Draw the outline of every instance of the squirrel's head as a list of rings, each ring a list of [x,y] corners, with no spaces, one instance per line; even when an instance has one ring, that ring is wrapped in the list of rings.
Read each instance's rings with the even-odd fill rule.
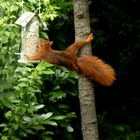
[[[38,45],[40,49],[44,49],[42,48],[46,49],[44,48],[50,48],[52,46],[53,42],[54,41],[51,41],[43,39],[39,39]]]

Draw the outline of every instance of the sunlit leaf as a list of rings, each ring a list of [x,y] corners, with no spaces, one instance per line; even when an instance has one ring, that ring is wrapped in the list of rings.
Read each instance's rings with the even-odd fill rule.
[[[41,125],[37,125],[37,126],[32,127],[37,130],[44,130],[45,128],[45,127]]]
[[[73,132],[74,130],[71,126],[67,126],[67,131],[69,132]]]
[[[46,114],[42,114],[41,116],[43,119],[47,119],[51,117],[53,114],[54,113],[50,112]]]
[[[3,123],[1,125],[0,123],[0,127],[6,127],[8,125]]]
[[[54,126],[57,126],[58,124],[56,122],[52,121],[47,121],[46,124]]]
[[[45,107],[45,105],[41,104],[40,105],[36,105],[35,108],[37,110],[41,109]]]
[[[61,115],[52,117],[53,120],[64,120],[65,118],[65,116],[59,116]]]
[[[23,116],[23,120],[26,122],[30,122],[31,120],[31,118],[27,116]]]

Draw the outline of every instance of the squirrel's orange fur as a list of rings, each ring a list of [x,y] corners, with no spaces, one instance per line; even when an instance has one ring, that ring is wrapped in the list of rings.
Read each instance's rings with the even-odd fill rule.
[[[78,73],[82,73],[96,81],[103,85],[107,85],[108,86],[112,84],[114,82],[115,78],[115,72],[113,68],[108,64],[105,63],[100,59],[94,56],[90,56],[86,55],[78,56],[78,55],[80,48],[81,48],[89,43],[93,40],[93,35],[92,33],[85,39],[76,41],[71,45],[69,47],[62,51],[53,50],[51,47],[53,43],[52,41],[51,41],[40,39],[39,43],[39,47],[36,54],[26,57],[30,60],[44,60],[50,63],[57,65],[65,66],[67,68],[72,71],[76,71]]]

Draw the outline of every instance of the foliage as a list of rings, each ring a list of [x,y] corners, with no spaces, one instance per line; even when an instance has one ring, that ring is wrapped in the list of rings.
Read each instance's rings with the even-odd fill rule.
[[[17,55],[16,57],[15,53],[19,52],[21,42],[20,37],[20,29],[19,27],[15,25],[15,22],[22,12],[22,8],[24,10],[29,10],[34,12],[38,12],[39,8],[38,2],[33,0],[29,1],[31,0],[25,2],[21,0],[16,1],[12,0],[1,0],[0,7],[0,26],[1,30],[0,35],[1,36],[0,41],[0,62],[1,76],[0,83],[2,86],[1,90],[5,90],[4,89],[7,81],[9,83],[8,86],[10,86],[10,82],[11,83],[15,81],[12,79],[10,79],[10,76],[14,71],[17,65]],[[47,21],[50,19],[53,20],[54,18],[58,16],[57,11],[58,7],[54,5],[50,5],[50,4],[49,0],[45,0],[41,2],[41,6],[40,8],[44,10],[39,13],[42,14],[43,19],[41,20],[45,20],[47,25]],[[45,34],[41,28],[41,32],[45,37],[47,36],[46,32]],[[47,6],[47,8],[45,9],[43,8]],[[7,86],[6,89],[8,89]]]
[[[70,0],[40,0],[40,5],[38,0],[1,0],[0,4],[0,62],[0,139],[4,140],[11,139],[44,139],[51,140],[64,139],[71,140],[75,138],[78,133],[74,136],[71,132],[78,128],[80,124],[76,123],[81,119],[76,119],[74,112],[79,113],[76,109],[78,105],[76,80],[77,76],[73,73],[69,73],[64,67],[59,68],[43,63],[31,65],[18,64],[17,61],[18,57],[15,53],[19,52],[21,43],[20,36],[20,28],[14,23],[23,11],[27,10],[35,12],[40,15],[41,20],[40,27],[40,36],[47,39],[49,34],[50,39],[54,41],[54,47],[63,49],[74,41],[74,30],[72,4]],[[138,0],[128,0],[127,5],[125,0],[112,2],[108,0],[103,1],[99,0],[91,0],[90,4],[91,26],[95,36],[93,53],[102,58],[113,65],[117,73],[117,79],[115,85],[111,88],[106,88],[95,85],[97,113],[99,122],[99,126],[100,138],[104,140],[130,140],[136,140],[140,138],[139,129],[139,96],[137,90],[139,91],[139,83],[135,81],[140,79],[138,66],[139,61],[140,39],[139,32],[140,26],[139,13],[137,10]],[[123,110],[124,106],[129,110],[127,112]]]
[[[16,81],[11,76],[14,72],[14,71],[17,66],[17,61],[14,60],[17,60],[17,56],[14,54],[19,51],[20,45],[20,38],[19,29],[14,23],[14,22],[16,18],[16,12],[17,8],[13,8],[13,7],[15,4],[14,2],[13,5],[9,1],[4,1],[6,2],[1,1],[0,6],[1,11],[0,12],[0,26],[1,30],[0,35],[1,36],[0,41],[0,73],[0,94],[1,98],[0,99],[0,105],[1,107],[8,106],[7,103],[11,100],[10,96],[8,96],[12,91],[13,89],[12,84]],[[6,98],[6,93],[7,95],[8,98]],[[11,4],[11,10],[10,8],[10,4]]]
[[[16,81],[13,92],[11,96],[11,101],[9,105],[7,103],[7,109],[4,114],[5,119],[4,123],[1,123],[0,127],[3,128],[1,134],[1,140],[8,139],[12,139],[16,140],[21,139],[26,137],[29,139],[34,136],[37,139],[54,139],[57,137],[61,137],[62,130],[64,133],[73,132],[73,129],[70,123],[75,116],[75,112],[69,112],[69,108],[67,104],[63,104],[63,100],[67,98],[68,94],[71,96],[75,96],[73,89],[69,90],[62,90],[65,84],[71,85],[75,84],[75,77],[76,77],[75,73],[69,71],[64,68],[58,69],[50,64],[46,64],[42,62],[34,68],[30,66],[29,67],[22,65],[16,68],[15,73],[13,77]],[[67,135],[63,135],[63,139],[69,139]],[[56,108],[57,105],[57,110]]]
[[[33,0],[24,1],[20,0],[16,1],[12,0],[1,0],[0,7],[0,26],[1,30],[0,35],[1,35],[0,42],[0,83],[0,108],[1,112],[0,125],[0,139],[5,140],[12,139],[10,140],[27,139],[35,139],[50,140],[60,139],[73,140],[72,132],[74,131],[71,121],[77,116],[70,107],[71,103],[70,99],[77,96],[77,88],[76,83],[77,75],[74,73],[69,71],[62,67],[57,68],[49,64],[45,64],[42,62],[37,65],[26,64],[18,64],[17,61],[18,57],[14,54],[20,51],[20,46],[21,42],[20,35],[20,28],[14,23],[23,11],[27,10],[32,11],[38,13],[41,18],[42,23],[40,27],[40,31],[41,37],[47,38],[46,30],[48,30],[49,21],[53,20],[57,17],[62,17],[61,11],[59,13],[60,8],[55,4],[47,0],[41,0],[40,2]]]
[[[73,15],[73,8],[72,1],[68,0],[60,0],[62,1],[56,0],[51,0],[52,3],[54,3],[60,7],[59,12],[59,14],[60,16],[54,19],[52,23],[52,21],[49,21],[49,23],[48,28],[49,28],[48,32],[50,39],[54,41],[53,46],[55,49],[59,49],[63,50],[64,49],[73,43],[75,39],[74,36],[75,32],[74,34],[74,24],[73,20],[74,22]],[[56,32],[57,31],[59,32]]]

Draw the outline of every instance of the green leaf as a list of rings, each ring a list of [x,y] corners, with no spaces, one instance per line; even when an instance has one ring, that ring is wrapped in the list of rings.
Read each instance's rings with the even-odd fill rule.
[[[73,132],[74,130],[71,126],[67,126],[67,131],[69,132]]]
[[[42,31],[41,33],[40,31],[40,34],[41,38],[48,39],[49,38],[47,34],[47,33]]]
[[[15,124],[17,123],[13,124],[12,126],[14,130],[18,130],[19,124]]]
[[[54,87],[53,90],[59,90],[61,87],[57,85],[57,86]]]
[[[53,120],[64,120],[65,118],[65,116],[59,116],[61,115],[52,117]]]
[[[24,76],[27,72],[27,69],[22,67],[17,67],[15,71],[15,72],[22,73]]]
[[[50,93],[51,97],[48,99],[51,101],[55,101],[57,99],[61,99],[66,97],[66,93],[62,91],[54,91],[56,92],[52,92]]]
[[[5,117],[8,118],[12,117],[12,111],[9,111],[5,113]]]
[[[45,128],[45,127],[41,125],[37,125],[37,126],[32,127],[37,130],[44,130]]]
[[[54,113],[50,112],[46,114],[43,114],[41,115],[42,119],[46,119],[50,118],[53,114]]]
[[[48,6],[50,4],[50,0],[43,0],[43,2],[44,6]]]
[[[46,131],[42,134],[45,135],[54,135],[54,132],[50,131]]]
[[[75,118],[76,116],[75,112],[70,112],[72,113],[68,113],[66,116],[66,118],[70,118],[68,119],[72,118]]]
[[[21,88],[26,87],[28,87],[28,84],[24,83],[20,83],[18,86]]]
[[[45,125],[46,124],[54,126],[57,126],[57,123],[53,121],[46,121]]]
[[[14,86],[14,89],[18,91],[20,91],[22,89],[18,86]]]
[[[35,132],[31,129],[25,129],[25,130],[27,133],[35,135]]]
[[[36,2],[36,0],[28,0],[32,3],[35,4]]]
[[[44,135],[43,140],[54,140],[49,136],[45,136]]]
[[[1,125],[0,123],[0,127],[6,127],[8,125],[4,123],[2,123]]]
[[[54,74],[56,73],[52,70],[50,69],[46,69],[48,70],[41,72],[44,74],[51,75],[49,74]]]
[[[8,136],[3,136],[2,135],[1,140],[9,140]]]
[[[70,72],[69,75],[69,77],[73,78],[78,79],[78,74],[75,72]]]
[[[22,82],[29,82],[29,78],[21,78],[17,81]]]
[[[10,37],[10,33],[7,31],[5,31],[5,35],[8,37]]]
[[[77,82],[73,79],[68,79],[69,82],[73,84],[75,84]]]
[[[26,122],[30,122],[31,120],[31,118],[27,116],[23,116],[23,120]]]
[[[47,120],[54,114],[51,112],[48,113],[35,116],[32,118],[31,117],[31,121],[35,123],[38,122],[42,122]]]
[[[36,105],[35,108],[35,110],[38,110],[44,108],[46,106],[43,104],[39,104],[41,105]]]

